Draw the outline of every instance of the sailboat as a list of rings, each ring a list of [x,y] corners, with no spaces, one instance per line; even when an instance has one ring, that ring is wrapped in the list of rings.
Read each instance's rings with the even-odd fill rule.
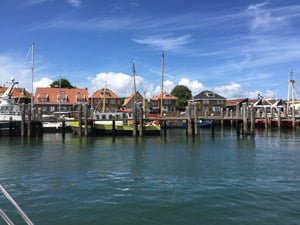
[[[135,110],[120,110],[116,112],[105,112],[105,105],[103,105],[103,112],[93,112],[93,118],[94,122],[93,129],[94,134],[103,135],[133,135],[134,131],[136,130],[135,127],[138,124],[135,124],[134,116]],[[160,135],[160,125],[156,123],[148,123],[143,125],[143,135]],[[134,107],[136,107],[137,101],[136,81],[135,74],[135,67],[133,61],[132,63],[134,88],[134,92],[131,97],[133,98],[134,102]],[[77,134],[79,130],[79,123],[76,121],[69,123],[72,129]],[[105,97],[106,87],[104,91],[103,104],[105,104]],[[91,127],[88,127],[88,132],[92,132]]]

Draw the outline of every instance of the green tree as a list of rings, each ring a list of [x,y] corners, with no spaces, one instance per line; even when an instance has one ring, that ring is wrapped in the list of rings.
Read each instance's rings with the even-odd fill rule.
[[[75,88],[75,86],[71,85],[71,83],[66,79],[63,78],[59,79],[51,83],[50,86],[52,88]]]
[[[177,97],[176,106],[177,110],[183,111],[187,105],[188,104],[188,100],[192,98],[192,93],[190,89],[184,85],[176,85],[171,92],[171,94]]]

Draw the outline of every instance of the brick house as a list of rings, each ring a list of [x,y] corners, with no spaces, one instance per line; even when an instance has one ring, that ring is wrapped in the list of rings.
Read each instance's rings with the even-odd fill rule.
[[[208,90],[204,90],[195,96],[194,95],[193,102],[198,104],[198,108],[199,112],[205,113],[218,113],[222,110],[220,109],[225,107],[226,98],[213,92]]]
[[[143,107],[145,111],[148,107],[147,106],[148,104],[146,100],[139,92],[135,92],[137,93],[133,93],[127,98],[125,100],[121,107],[123,110],[127,110],[132,111],[134,108],[134,103],[136,102],[137,104],[141,104]]]
[[[168,112],[175,112],[176,110],[176,105],[177,97],[172,95],[165,92],[163,94],[163,111]],[[151,110],[158,111],[160,111],[161,105],[161,95],[155,95],[157,96],[153,96],[150,100],[150,106]]]
[[[63,112],[73,111],[76,110],[76,106],[80,104],[88,104],[88,90],[86,89],[74,88],[36,88],[36,90],[34,100],[34,104],[36,109],[44,113],[51,113],[60,111]]]
[[[106,111],[104,112],[118,111],[121,106],[121,98],[118,96],[112,91],[108,89],[99,89],[101,90],[97,90],[90,98],[91,106],[94,110],[103,112],[104,109]]]

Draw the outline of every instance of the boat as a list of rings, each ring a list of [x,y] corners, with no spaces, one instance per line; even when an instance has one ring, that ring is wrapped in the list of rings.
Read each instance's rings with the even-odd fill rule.
[[[98,135],[133,135],[135,129],[135,125],[139,126],[139,124],[135,124],[131,114],[123,112],[102,112],[100,113],[94,113],[93,120],[93,126],[88,125],[88,133]],[[161,130],[159,122],[150,121],[143,124],[143,135],[160,135],[160,130]],[[77,134],[79,133],[79,121],[70,121],[69,124],[73,132]],[[86,128],[83,124],[82,129]],[[138,133],[138,128],[137,131]]]
[[[61,131],[62,127],[62,122],[57,120],[57,118],[53,115],[42,115],[42,117],[41,119],[43,132],[57,132]]]
[[[6,90],[2,96],[0,96],[0,136],[13,135],[20,133],[21,127],[21,112],[19,106],[14,102],[15,101],[11,98],[13,90],[15,86],[15,85],[19,83],[14,80],[16,79],[12,79],[11,82],[11,86]]]
[[[212,122],[211,120],[199,120],[197,123],[198,127],[207,127],[211,126]]]

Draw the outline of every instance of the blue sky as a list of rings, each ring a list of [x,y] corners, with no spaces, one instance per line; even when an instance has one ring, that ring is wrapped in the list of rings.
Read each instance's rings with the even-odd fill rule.
[[[138,77],[138,89],[149,97],[159,92],[161,77],[161,60],[162,48],[165,52],[165,88],[169,91],[177,84],[185,84],[196,94],[205,89],[210,89],[228,98],[245,97],[255,98],[259,93],[266,97],[286,98],[288,74],[291,68],[294,72],[294,79],[300,83],[300,2],[295,0],[252,1],[242,0],[223,1],[167,0],[42,0],[2,0],[0,4],[0,23],[1,29],[0,42],[0,85],[14,77],[20,82],[19,86],[23,86],[31,90],[30,56],[30,47],[32,42],[36,43],[35,60],[35,86],[46,86],[61,76],[68,79],[77,87],[88,87],[90,94],[95,90],[107,86],[121,96],[129,95],[132,91],[131,65],[129,61],[134,60]]]

